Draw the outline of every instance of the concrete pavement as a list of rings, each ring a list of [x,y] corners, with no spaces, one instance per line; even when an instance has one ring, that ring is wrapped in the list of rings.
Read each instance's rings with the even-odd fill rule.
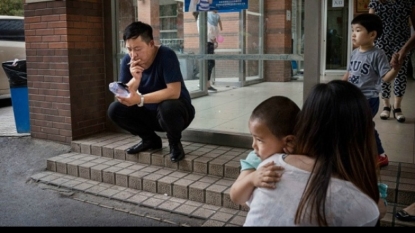
[[[70,146],[43,140],[32,139],[29,134],[20,134],[16,132],[12,108],[11,106],[0,106],[0,216],[0,226],[16,227],[21,226],[161,226],[165,227],[174,226],[201,226],[205,221],[178,214],[157,210],[97,196],[68,189],[34,182],[30,177],[45,171],[47,159],[70,151]]]

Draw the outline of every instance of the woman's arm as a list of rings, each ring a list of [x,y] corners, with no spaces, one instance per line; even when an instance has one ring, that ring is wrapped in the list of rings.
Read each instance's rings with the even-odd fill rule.
[[[258,170],[253,169],[245,170],[241,171],[241,172],[237,179],[232,186],[230,192],[230,197],[233,202],[237,204],[244,204],[248,201],[256,187],[268,188],[272,189],[276,187],[276,182],[280,181],[281,177],[281,171],[285,168],[278,166],[276,166],[273,161],[272,161],[259,168]]]
[[[415,7],[412,7],[412,9],[410,17],[411,22],[412,26],[412,27],[415,31]]]
[[[221,19],[219,16],[218,25],[219,27],[222,32],[223,27],[222,29],[222,24]]]
[[[399,63],[403,63],[404,60],[407,54],[411,49],[415,48],[415,34],[410,37],[410,38],[400,50],[399,49],[398,55],[398,59]]]
[[[381,198],[379,198],[378,205],[379,210],[380,214],[379,219],[381,219],[386,215],[387,209],[386,205],[383,199]]]

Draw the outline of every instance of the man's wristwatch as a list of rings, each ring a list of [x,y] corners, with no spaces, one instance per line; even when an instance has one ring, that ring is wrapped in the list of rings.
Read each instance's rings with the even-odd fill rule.
[[[138,104],[136,105],[139,107],[143,107],[144,103],[144,96],[140,93],[139,92],[137,89],[137,93],[141,98],[141,102]]]

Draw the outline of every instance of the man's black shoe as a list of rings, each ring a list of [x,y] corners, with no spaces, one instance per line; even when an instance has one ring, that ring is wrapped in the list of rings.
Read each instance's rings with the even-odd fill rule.
[[[170,149],[171,155],[170,153],[171,161],[171,162],[176,163],[174,162],[179,162],[181,160],[185,157],[185,153],[182,146],[181,142],[180,142],[176,144],[172,144],[170,145]]]
[[[162,148],[162,143],[161,139],[158,139],[154,141],[143,141],[143,140],[137,144],[127,149],[126,152],[129,154],[137,154],[137,153],[151,149],[158,149]]]

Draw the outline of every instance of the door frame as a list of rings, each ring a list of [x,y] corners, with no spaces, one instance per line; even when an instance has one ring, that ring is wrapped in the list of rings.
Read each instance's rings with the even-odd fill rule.
[[[341,76],[347,71],[345,70],[334,70],[326,69],[326,63],[327,55],[326,57],[327,48],[326,50],[327,42],[327,24],[328,10],[328,6],[329,0],[323,0],[323,4],[322,19],[323,19],[322,26],[322,31],[321,46],[322,50],[321,57],[321,64],[320,62],[322,72],[319,76],[323,79],[328,76]],[[351,22],[353,18],[354,1],[352,0],[348,0],[348,9],[349,9],[347,22]],[[345,64],[348,64],[350,60],[350,56],[352,49],[352,44],[351,40],[348,40],[347,47],[347,63]],[[352,27],[348,26],[347,35],[348,38],[352,37],[351,36],[351,28]]]

